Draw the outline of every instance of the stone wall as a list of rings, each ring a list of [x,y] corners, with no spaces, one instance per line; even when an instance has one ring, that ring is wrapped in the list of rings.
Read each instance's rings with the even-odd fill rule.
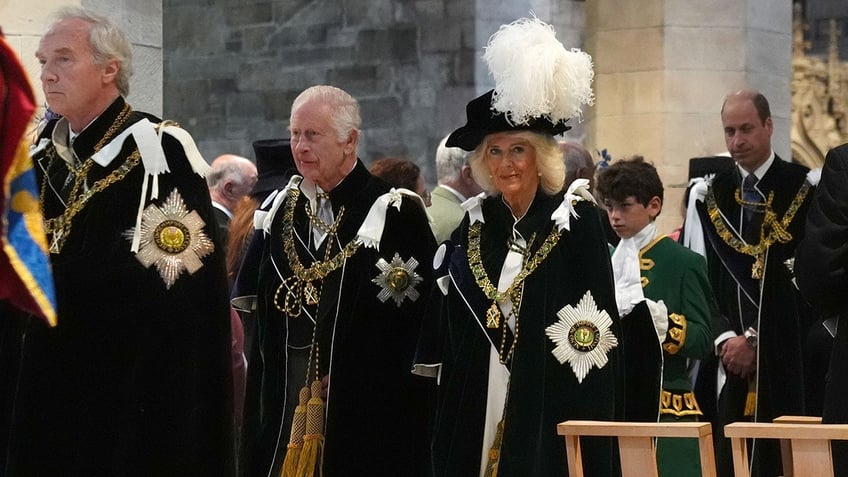
[[[359,153],[366,163],[385,156],[402,156],[420,165],[429,184],[435,184],[433,160],[436,145],[443,136],[464,123],[464,104],[492,85],[480,60],[483,45],[500,24],[528,15],[531,10],[557,27],[561,40],[577,47],[582,40],[583,22],[582,1],[388,0],[330,0],[240,1],[164,0],[165,89],[165,116],[179,121],[192,133],[207,161],[227,151],[253,158],[251,143],[258,139],[286,136],[291,102],[300,91],[313,84],[331,84],[347,90],[361,102],[363,130]]]

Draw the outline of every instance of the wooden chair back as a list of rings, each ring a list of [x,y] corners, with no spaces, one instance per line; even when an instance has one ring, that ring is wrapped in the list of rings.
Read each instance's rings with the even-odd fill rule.
[[[822,424],[818,421],[808,422],[795,416],[787,416],[770,423],[759,423],[737,422],[725,426],[725,436],[731,439],[734,473],[738,477],[750,477],[750,468],[746,439],[782,439],[781,450],[783,454],[784,472],[785,476],[802,477],[834,477],[830,444],[830,440],[848,440],[848,424]]]
[[[569,477],[584,477],[583,471],[580,436],[617,437],[621,462],[622,477],[658,477],[655,447],[655,437],[682,438],[698,438],[702,477],[716,477],[715,457],[711,425],[703,422],[656,423],[589,421],[569,420],[557,425],[558,434],[564,436],[568,462]]]

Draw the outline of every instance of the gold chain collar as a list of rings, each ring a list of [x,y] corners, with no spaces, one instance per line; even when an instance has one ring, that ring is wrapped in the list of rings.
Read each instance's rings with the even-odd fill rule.
[[[532,258],[524,263],[523,268],[504,292],[499,292],[487,275],[481,259],[480,241],[481,237],[481,222],[476,222],[469,227],[467,256],[470,268],[477,284],[486,297],[493,301],[486,314],[486,327],[492,329],[503,326],[499,355],[500,362],[505,365],[511,358],[518,340],[519,324],[519,317],[516,310],[520,307],[521,295],[521,288],[524,281],[545,259],[558,242],[560,235],[555,225],[545,240]],[[513,340],[509,350],[505,350],[507,324],[505,319],[501,324],[501,312],[498,305],[504,302],[508,297],[513,303],[510,313],[515,319],[515,330]]]
[[[766,202],[749,202],[742,199],[738,187],[735,193],[735,199],[740,206],[752,207],[756,210],[761,210],[764,215],[760,233],[760,241],[756,244],[747,244],[730,231],[728,226],[717,206],[713,188],[709,188],[706,199],[707,211],[715,230],[725,243],[737,252],[754,257],[755,261],[752,267],[752,278],[758,279],[762,278],[765,262],[765,254],[769,247],[775,243],[787,243],[792,240],[792,235],[788,232],[788,228],[809,192],[811,186],[809,182],[805,181],[794,197],[782,219],[778,220],[777,215],[772,208],[774,196],[774,191],[770,192]]]
[[[283,224],[283,247],[293,275],[283,281],[275,292],[274,303],[276,308],[292,317],[300,316],[303,299],[310,305],[317,305],[320,298],[320,290],[312,283],[322,281],[325,277],[338,268],[359,249],[361,243],[353,239],[337,254],[331,258],[327,256],[324,261],[317,261],[307,268],[301,263],[294,246],[294,236],[293,217],[296,204],[301,192],[297,187],[289,188],[284,211]],[[333,232],[326,245],[326,250],[328,255],[332,245],[331,238],[335,233],[344,213],[344,208],[342,207],[336,220],[331,228]],[[280,306],[279,295],[285,287],[287,290],[285,296],[284,303]]]
[[[92,155],[77,166],[72,165],[60,159],[68,168],[70,173],[74,175],[74,183],[65,209],[59,216],[45,220],[45,227],[47,234],[51,235],[50,253],[60,253],[69,234],[75,217],[87,204],[92,197],[125,177],[140,161],[140,155],[138,149],[134,150],[125,162],[106,177],[95,182],[91,188],[81,193],[88,174],[94,163],[93,155],[100,151],[121,128],[129,118],[132,110],[129,104],[125,104],[121,112],[105,134],[95,146]],[[45,210],[45,195],[47,188],[50,167],[58,158],[54,145],[51,143],[44,155],[48,160],[42,183],[39,199],[42,210]]]

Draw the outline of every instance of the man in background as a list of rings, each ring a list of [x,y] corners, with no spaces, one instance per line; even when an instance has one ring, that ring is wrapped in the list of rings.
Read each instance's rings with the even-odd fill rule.
[[[589,152],[582,145],[569,141],[559,141],[560,147],[563,153],[563,159],[565,164],[566,172],[564,183],[565,189],[576,179],[581,178],[589,180],[589,187],[590,191],[594,191],[595,175],[595,164]]]
[[[257,167],[249,159],[232,154],[225,154],[216,158],[211,164],[211,170],[206,178],[216,221],[217,229],[226,248],[229,225],[239,201],[250,193],[258,179]]]
[[[445,145],[447,136],[439,142],[436,153],[436,171],[439,185],[431,193],[431,203],[427,210],[432,220],[432,228],[438,244],[448,239],[459,224],[464,215],[464,211],[459,204],[483,191],[473,178],[470,167],[467,162],[468,152],[456,147],[449,147]]]
[[[761,93],[751,90],[741,90],[726,97],[721,110],[721,117],[727,149],[736,164],[734,168],[718,173],[709,186],[704,200],[696,203],[704,234],[709,275],[718,307],[718,314],[713,324],[715,353],[719,360],[717,375],[701,375],[698,379],[717,380],[717,418],[714,424],[719,475],[733,475],[730,444],[723,434],[724,425],[738,421],[769,422],[780,415],[803,415],[805,411],[802,344],[813,315],[793,283],[792,269],[786,262],[793,257],[796,246],[804,234],[805,218],[814,188],[807,175],[808,168],[780,159],[771,147],[773,125],[768,102]],[[781,463],[777,441],[756,440],[751,452],[754,475],[771,476],[780,474]]]

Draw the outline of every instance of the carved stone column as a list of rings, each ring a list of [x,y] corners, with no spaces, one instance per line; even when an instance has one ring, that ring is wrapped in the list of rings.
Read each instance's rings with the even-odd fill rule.
[[[775,124],[773,143],[777,155],[790,160],[789,134],[792,25],[791,5],[787,2],[774,2],[770,0],[709,0],[698,2],[679,0],[589,0],[587,4],[587,51],[594,57],[596,103],[587,116],[587,145],[599,150],[606,148],[615,159],[639,153],[656,165],[665,184],[665,210],[658,222],[660,232],[669,232],[681,224],[680,210],[688,172],[688,160],[692,157],[717,154],[726,151],[720,119],[720,109],[726,93],[746,87],[758,89],[769,99]]]

